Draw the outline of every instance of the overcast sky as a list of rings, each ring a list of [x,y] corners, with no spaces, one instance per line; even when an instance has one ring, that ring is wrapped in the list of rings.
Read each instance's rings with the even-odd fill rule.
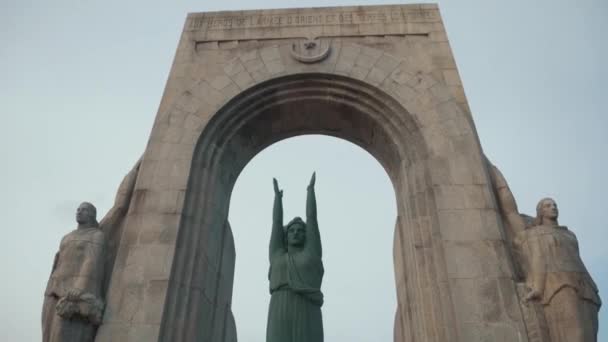
[[[102,216],[111,205],[120,180],[144,150],[187,12],[267,8],[383,4],[376,1],[267,0],[262,2],[228,0],[218,1],[52,1],[0,0],[0,8],[0,203],[4,243],[0,255],[3,280],[0,286],[0,335],[7,341],[39,341],[43,292],[60,238],[75,227],[74,212],[80,200],[93,201]],[[560,222],[577,233],[583,258],[604,296],[608,293],[606,204],[608,157],[608,118],[606,111],[608,68],[608,2],[604,0],[540,0],[528,1],[451,0],[439,2],[442,15],[485,154],[505,173],[522,211],[532,215],[538,199],[553,195],[561,209]],[[370,154],[348,142],[329,137],[305,136],[276,143],[257,155],[240,175],[232,195],[230,218],[235,235],[237,258],[233,306],[240,342],[264,341],[268,300],[267,257],[272,201],[272,176],[276,176],[284,190],[285,219],[304,214],[305,189],[312,171],[316,169],[320,227],[324,244],[326,276],[322,287],[327,299],[323,311],[327,342],[391,341],[394,310],[396,304],[391,255],[395,207],[394,193],[387,174]],[[608,339],[606,314],[600,313],[600,340]]]

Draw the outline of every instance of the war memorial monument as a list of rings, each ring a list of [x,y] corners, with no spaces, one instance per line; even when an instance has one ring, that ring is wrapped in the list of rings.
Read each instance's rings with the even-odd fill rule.
[[[53,264],[42,309],[43,341],[62,342],[182,341],[237,342],[237,328],[231,310],[235,249],[228,217],[230,195],[238,174],[255,154],[275,142],[301,134],[326,134],[360,145],[382,164],[394,186],[398,212],[394,232],[393,257],[398,301],[394,323],[394,342],[453,341],[596,342],[600,301],[598,290],[581,260],[574,231],[558,223],[559,210],[554,199],[541,199],[533,217],[521,213],[502,173],[484,157],[437,5],[414,5],[318,8],[201,13],[188,14],[146,150],[120,185],[113,208],[98,222],[95,206],[85,201],[76,210],[77,228],[63,237]],[[268,310],[267,342],[323,342],[322,291],[323,267],[321,241],[323,222],[317,223],[314,173],[307,188],[306,217],[283,222],[282,190],[274,179],[275,203],[268,224],[270,306]]]

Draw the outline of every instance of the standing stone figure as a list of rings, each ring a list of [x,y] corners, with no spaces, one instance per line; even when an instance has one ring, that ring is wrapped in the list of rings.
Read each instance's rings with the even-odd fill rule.
[[[77,229],[66,235],[61,241],[59,251],[55,257],[52,272],[46,288],[42,317],[43,342],[93,341],[97,326],[101,323],[104,305],[102,297],[106,243],[104,234],[99,227],[96,217],[96,209],[91,203],[83,202],[78,208],[76,212]]]
[[[536,209],[537,213],[533,226],[519,233],[514,242],[523,255],[525,264],[525,276],[527,287],[530,289],[523,301],[539,301],[543,307],[552,342],[591,342],[596,341],[598,328],[598,313],[601,303],[598,293],[598,289],[580,258],[578,243],[574,234],[564,226],[558,225],[558,209],[554,200],[550,198],[544,198],[538,204]]]
[[[268,316],[266,342],[322,342],[324,337],[321,308],[323,301],[323,295],[320,289],[324,271],[322,260],[322,250],[317,218],[315,192],[314,193],[315,176],[314,172],[308,187],[306,209],[306,222],[297,217],[290,221],[287,225],[283,226],[282,190],[280,190],[276,179],[273,179],[275,195],[273,213],[273,222],[269,250],[270,267],[269,276],[271,297]]]
[[[111,240],[121,234],[120,225],[124,220],[130,204],[141,161],[140,159],[124,178],[120,186],[113,206],[98,224],[96,217],[96,209],[90,202],[82,202],[76,212],[77,229],[64,236],[56,255],[45,293],[42,314],[42,342],[90,342],[94,340],[97,328],[102,322],[104,306],[104,294],[108,279],[107,271],[112,267],[115,253]]]

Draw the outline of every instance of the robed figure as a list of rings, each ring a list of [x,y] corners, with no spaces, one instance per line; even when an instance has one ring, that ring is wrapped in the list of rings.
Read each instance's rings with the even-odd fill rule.
[[[42,317],[43,342],[63,342],[72,341],[93,342],[97,325],[101,323],[104,305],[102,294],[106,242],[105,237],[96,220],[96,208],[90,203],[84,202],[77,208],[76,217],[78,225],[77,229],[66,235],[62,240],[54,262],[52,272],[46,288]]]
[[[502,173],[488,161],[491,177],[499,208],[505,224],[508,240],[512,241],[513,249],[519,272],[525,281],[526,290],[521,297],[526,308],[533,306],[541,309],[545,324],[540,324],[543,331],[536,331],[537,336],[549,336],[538,340],[549,340],[553,342],[597,342],[598,322],[598,312],[601,306],[601,302],[596,285],[581,259],[577,238],[572,231],[558,223],[559,210],[555,201],[549,197],[539,201],[536,208],[536,217],[532,218],[519,212],[515,199]],[[527,322],[529,326],[536,326],[531,322]]]
[[[98,224],[95,205],[84,201],[76,210],[77,228],[63,237],[55,257],[45,292],[42,313],[42,342],[94,342],[97,327],[102,323],[104,308],[104,293],[108,278],[108,271],[113,261],[111,239],[120,233],[119,226],[124,219],[128,209],[140,164],[139,160],[135,166],[125,177],[120,186],[113,206]]]
[[[580,257],[578,242],[575,234],[566,227],[558,224],[558,212],[557,205],[552,198],[544,198],[537,204],[537,215],[532,227],[518,233],[515,242],[524,257],[526,282],[530,290],[524,299],[526,301],[539,301],[543,307],[552,342],[593,342],[597,341],[598,321],[598,313],[601,303],[596,286]]]
[[[307,191],[306,214],[306,222],[297,217],[290,221],[287,225],[283,226],[282,190],[279,190],[277,179],[273,179],[275,195],[273,211],[273,222],[269,250],[270,267],[269,275],[271,299],[269,307],[266,342],[323,342],[323,328],[321,308],[323,301],[323,295],[320,289],[324,272],[322,260],[322,250],[317,218],[316,203],[314,187],[315,183],[315,174],[313,174]]]

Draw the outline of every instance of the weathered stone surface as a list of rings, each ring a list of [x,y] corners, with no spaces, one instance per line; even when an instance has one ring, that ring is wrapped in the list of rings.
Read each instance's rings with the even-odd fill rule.
[[[269,10],[189,14],[187,19],[141,167],[113,265],[105,316],[96,341],[147,341],[236,340],[235,323],[230,310],[234,264],[234,248],[227,218],[229,194],[240,171],[257,152],[278,140],[305,133],[327,134],[345,139],[364,148],[381,162],[393,183],[399,210],[395,233],[394,258],[399,309],[396,319],[396,340],[408,341],[528,341],[520,311],[512,308],[518,301],[513,279],[517,278],[506,250],[510,235],[504,233],[479,143],[437,5],[411,5]],[[292,47],[302,39],[328,41],[332,50],[326,58],[308,64],[292,58]]]

